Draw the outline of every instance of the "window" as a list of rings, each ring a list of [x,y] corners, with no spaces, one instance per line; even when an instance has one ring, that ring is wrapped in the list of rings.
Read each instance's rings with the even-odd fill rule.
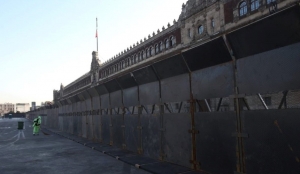
[[[142,60],[141,57],[141,53],[138,53],[138,60],[141,61]]]
[[[146,57],[149,57],[149,49],[146,49]]]
[[[150,47],[150,54],[151,56],[155,55],[155,49],[152,47]]]
[[[211,22],[212,32],[214,32],[215,24],[215,23],[214,19],[211,19]]]
[[[139,56],[135,55],[135,63],[138,63],[138,57]]]
[[[159,47],[161,52],[163,49],[163,44],[164,43],[160,42],[160,46]]]
[[[191,38],[192,38],[191,30],[189,28],[188,30],[188,37]]]
[[[143,50],[141,54],[142,54],[142,59],[145,59],[145,52]]]
[[[166,39],[165,42],[165,48],[168,49],[169,47],[169,39]]]
[[[173,46],[175,46],[175,37],[171,36],[170,39],[170,44],[171,48]]]
[[[247,5],[245,1],[243,1],[239,6],[239,15],[242,16],[246,14],[247,14]]]
[[[202,34],[204,30],[204,28],[201,24],[198,28],[198,34]]]
[[[259,6],[259,0],[251,0],[251,11],[253,11],[259,8],[260,4]]]
[[[276,1],[277,0],[267,0],[267,4],[269,4]]]
[[[155,46],[155,52],[158,53],[159,53],[159,47],[157,43]]]

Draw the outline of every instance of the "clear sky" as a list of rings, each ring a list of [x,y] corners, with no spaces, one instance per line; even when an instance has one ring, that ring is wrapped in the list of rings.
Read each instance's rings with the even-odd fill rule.
[[[30,103],[35,100],[39,106],[41,102],[53,100],[53,89],[59,89],[61,82],[65,86],[90,70],[90,66],[92,58],[92,51],[96,50],[96,41],[95,37],[96,23],[96,16],[98,18],[99,56],[102,62],[112,57],[138,41],[151,34],[169,23],[172,24],[174,19],[178,20],[181,10],[181,5],[187,1],[185,0],[76,0],[0,0],[0,103],[8,102],[13,103]]]

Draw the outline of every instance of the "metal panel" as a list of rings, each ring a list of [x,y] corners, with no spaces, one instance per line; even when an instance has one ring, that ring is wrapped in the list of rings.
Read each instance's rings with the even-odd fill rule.
[[[300,43],[295,44],[277,49],[241,59],[237,61],[237,68],[238,74],[237,79],[237,83],[240,93],[252,94],[259,93],[265,93],[269,92],[280,91],[290,89],[300,89],[300,67],[299,69],[300,61],[299,57],[300,53]]]
[[[140,104],[144,105],[151,104],[156,104],[160,102],[160,90],[159,83],[157,80],[156,82],[148,83],[149,84],[144,84],[140,86],[139,87],[139,92]]]
[[[161,132],[160,133],[161,125],[160,117],[158,114],[155,114],[151,115],[141,115],[142,136],[142,147],[144,155],[155,159],[159,159],[160,155],[160,148],[161,136],[160,138]]]
[[[95,88],[98,94],[101,95],[109,93],[108,92],[106,88],[103,84],[101,84],[95,87]]]
[[[133,74],[129,73],[131,74],[127,74],[118,78],[117,79],[118,84],[120,85],[122,89],[125,89],[130,88],[136,86],[137,86],[137,84],[134,78],[133,79]]]
[[[120,90],[121,90],[121,88],[117,82],[116,80],[111,80],[111,81],[104,83],[104,85],[108,91],[110,93]]]
[[[77,94],[77,97],[81,100],[79,101],[84,101],[85,99],[82,93],[78,93],[80,94]]]
[[[191,134],[189,133],[189,129],[191,129],[191,120],[189,114],[164,114],[163,116],[164,138],[163,149],[164,147],[164,152],[166,156],[166,161],[178,164],[189,167],[191,166],[190,161],[192,152],[191,147]]]
[[[138,130],[139,122],[138,115],[131,115],[129,114],[124,116],[125,134],[125,140],[126,148],[131,151],[136,152],[137,152],[140,140]]]
[[[300,109],[288,109],[284,110],[266,110],[248,111],[242,112],[242,117],[244,132],[245,133],[249,134],[249,138],[244,138],[244,143],[246,158],[246,174],[256,174],[267,173],[278,174],[287,173],[294,174],[299,173],[300,169],[299,161],[300,157],[300,138],[299,134],[300,130],[299,124],[300,124]]]
[[[283,11],[273,15],[240,29],[233,32],[227,35],[228,40],[230,43],[235,54],[235,58],[241,58],[256,54],[274,49],[299,42],[300,42],[300,14],[299,5],[294,7]]]
[[[95,87],[94,87],[87,89],[87,93],[88,92],[90,96],[94,97],[99,96],[97,90],[96,91]]]
[[[110,126],[111,122],[110,115],[103,115],[101,116],[102,128],[101,133],[102,133],[101,137],[104,138],[102,139],[104,143],[109,144],[110,144]]]
[[[153,82],[156,81],[158,81],[158,79],[154,71],[153,70],[152,66],[148,66],[146,67],[145,67],[136,71],[132,72],[137,83],[140,85]]]
[[[221,97],[225,97],[233,94],[234,92],[234,73],[233,66],[231,62],[230,62],[228,63],[227,63],[195,71],[191,74],[192,82],[192,89],[194,97],[194,98],[199,99],[205,99]]]
[[[109,94],[104,94],[106,95],[103,95],[100,97],[101,101],[101,106],[102,110],[104,108],[109,108],[110,107]]]
[[[72,100],[71,102],[70,98],[68,98],[66,99],[67,103],[68,104],[72,104]]]
[[[153,64],[153,66],[157,74],[160,79],[163,79],[179,75],[186,73],[188,73],[188,69],[180,53],[168,59]]]
[[[78,112],[77,103],[73,103],[72,106],[72,111],[74,114],[72,117],[73,117],[73,130],[72,134],[77,135],[78,135],[78,119],[76,118],[78,118],[77,114],[74,113],[77,113]]]
[[[85,102],[86,106],[86,111],[88,111],[86,118],[86,122],[87,136],[88,139],[93,139],[93,123],[91,114],[92,113],[88,112],[92,110],[92,104],[91,99],[87,99]]]
[[[91,98],[91,97],[87,91],[85,89],[82,93],[82,94],[86,100]]]
[[[122,129],[123,121],[123,115],[111,115],[112,121],[112,130],[111,128],[112,132],[113,140],[113,145],[117,147],[122,148],[123,140],[123,127]]]
[[[82,127],[82,137],[87,138],[87,123],[86,114],[82,114],[81,119],[81,121],[82,125],[81,123]],[[82,103],[81,101],[81,110],[82,112],[86,111],[86,105],[84,100]]]
[[[112,103],[110,103],[112,108],[117,107],[123,106],[122,101],[122,91],[117,91],[110,93],[110,102]]]
[[[78,127],[77,125],[78,129],[78,135],[81,136],[82,136],[82,117],[84,116],[81,115],[77,116]],[[78,112],[82,112],[82,106],[81,108],[82,102],[77,102],[77,110]]]
[[[195,129],[199,131],[199,134],[196,134],[196,155],[197,159],[201,164],[201,169],[208,172],[215,173],[233,174],[236,169],[236,137],[231,135],[236,132],[236,117],[234,112],[217,112],[205,113],[195,113]]]
[[[209,42],[187,51],[182,53],[186,61],[188,66],[191,71],[194,71],[212,66],[213,66],[227,62],[232,60],[231,56],[228,51],[225,44],[224,40],[220,37]]]
[[[125,89],[123,91],[123,103],[125,107],[134,106],[138,105],[139,104],[138,97],[138,87],[133,87]]]
[[[161,80],[161,94],[162,102],[169,102],[186,101],[190,99],[189,75],[187,74],[183,74],[181,75]]]
[[[101,139],[101,117],[99,112],[98,112],[100,108],[100,96],[97,96],[92,98],[93,110],[95,111],[93,115],[93,128],[94,138],[97,140],[101,141],[102,137]]]

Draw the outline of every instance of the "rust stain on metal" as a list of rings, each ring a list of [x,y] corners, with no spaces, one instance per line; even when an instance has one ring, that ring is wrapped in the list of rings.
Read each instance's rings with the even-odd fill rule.
[[[275,119],[274,124],[278,129],[280,132],[281,133],[283,134],[283,132],[280,127],[277,120],[276,121]]]

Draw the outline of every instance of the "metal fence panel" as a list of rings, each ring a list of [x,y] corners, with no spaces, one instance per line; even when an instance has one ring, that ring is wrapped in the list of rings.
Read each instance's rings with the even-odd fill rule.
[[[86,117],[86,121],[87,137],[89,139],[93,139],[93,125],[92,116],[90,111],[92,110],[92,102],[90,97],[89,99],[85,100],[87,114]]]
[[[82,136],[82,118],[83,116],[82,115],[78,115],[77,118],[78,125],[77,123],[78,127],[77,125],[78,129],[78,135],[81,136]],[[82,105],[81,107],[82,103],[83,102],[77,102],[77,106],[78,110],[77,110],[80,114],[82,111]]]
[[[125,134],[125,140],[126,148],[131,151],[136,152],[138,151],[139,142],[140,140],[138,131],[139,121],[138,115],[135,115],[127,114],[124,116]]]
[[[102,133],[101,137],[102,137],[104,143],[109,144],[110,144],[110,126],[111,122],[110,119],[110,115],[102,115],[101,118],[102,128],[101,133]]]
[[[133,88],[128,88],[123,90],[123,103],[125,107],[134,106],[138,105],[139,104],[138,99],[138,87],[131,87]]]
[[[232,59],[230,54],[228,50],[222,37],[220,37],[199,46],[186,51],[182,53],[190,70],[192,71],[196,71],[197,70],[202,69],[220,64],[231,61]]]
[[[228,40],[231,45],[236,58],[241,58],[245,57],[270,50],[276,49],[280,47],[295,43],[300,42],[300,29],[299,6],[296,6],[288,10],[284,10],[278,13],[269,16],[267,19],[261,20],[242,28],[228,34],[227,37]]]
[[[95,139],[100,141],[101,139],[101,117],[99,112],[98,111],[100,108],[100,97],[98,96],[92,98],[93,102],[92,101],[93,105],[93,110],[97,111],[96,112],[95,114],[94,112],[93,119],[93,129],[94,137]]]
[[[266,110],[246,111],[242,112],[243,132],[249,135],[249,138],[244,138],[246,161],[246,170],[247,174],[254,174],[267,173],[278,174],[287,173],[294,174],[299,173],[300,169],[299,161],[300,157],[300,138],[299,134],[300,130],[300,109],[287,109],[283,110]]]
[[[140,104],[144,105],[151,104],[156,104],[160,102],[160,90],[159,83],[157,80],[156,82],[152,82],[147,84],[144,84],[139,86],[139,92]]]
[[[87,118],[86,120],[87,115],[84,113],[83,115],[82,113],[81,121],[82,125],[81,123],[82,127],[82,137],[87,138]],[[82,112],[86,111],[86,104],[84,100],[82,103],[81,101],[81,110]]]
[[[101,98],[101,108],[109,108],[110,107],[109,94],[104,94],[106,95],[103,95],[99,98]]]
[[[112,108],[117,107],[119,107],[123,105],[122,102],[122,91],[118,90],[120,91],[117,91],[110,93],[110,98],[111,106]]]
[[[299,69],[300,61],[299,57],[300,53],[300,43],[299,43],[284,47],[274,50],[247,57],[248,58],[239,59],[237,62],[237,83],[240,93],[246,94],[265,93],[285,90],[290,89],[300,89],[300,67]]]
[[[192,72],[191,76],[192,80],[192,89],[194,97],[194,98],[199,99],[206,99],[220,97],[225,97],[233,94],[234,92],[234,71],[233,67],[232,62],[231,62],[223,64],[219,65],[218,65]]]
[[[159,159],[160,155],[161,131],[161,123],[159,114],[148,115],[144,114],[146,115],[141,115],[142,136],[142,145],[143,153],[144,155],[152,158]]]
[[[166,161],[172,162],[178,164],[189,167],[191,167],[190,159],[191,160],[192,159],[191,154],[192,154],[191,137],[191,133],[190,135],[189,131],[191,128],[191,118],[189,114],[164,114],[163,117],[164,143],[163,141],[164,152],[166,156]]]
[[[196,155],[197,159],[201,164],[201,168],[207,172],[232,174],[236,169],[236,137],[232,136],[236,131],[236,117],[234,112],[201,112],[195,114],[195,127],[199,132],[199,134],[196,134]]]
[[[123,142],[123,128],[122,126],[124,125],[123,120],[123,115],[111,115],[112,127],[112,129],[113,145],[117,147],[122,148]]]
[[[161,80],[161,96],[162,102],[169,102],[186,101],[190,99],[190,90],[189,75],[187,74],[183,74],[181,75]]]

